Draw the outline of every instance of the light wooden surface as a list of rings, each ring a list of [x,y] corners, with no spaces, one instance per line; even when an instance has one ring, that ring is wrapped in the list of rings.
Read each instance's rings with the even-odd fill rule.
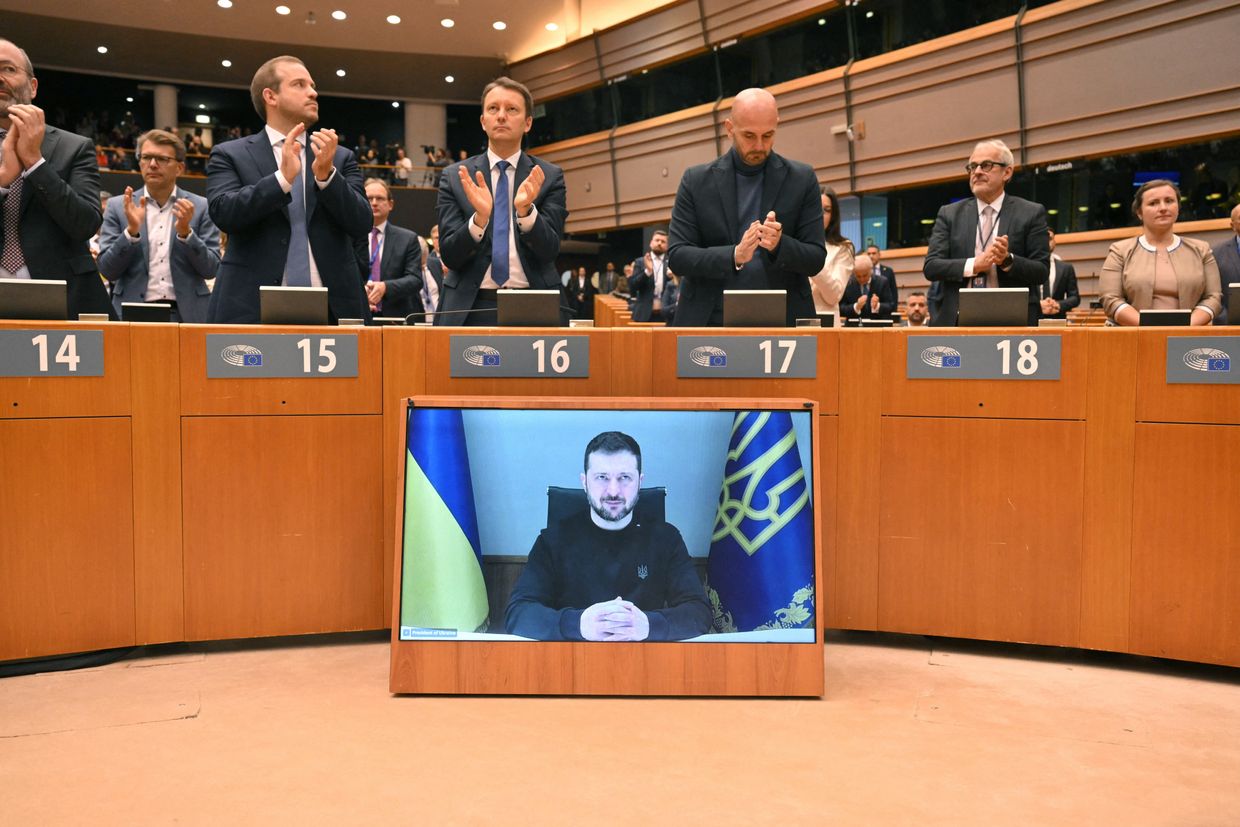
[[[1183,328],[1173,331],[1137,330],[1137,375],[1138,389],[1136,419],[1142,422],[1210,423],[1224,425],[1240,425],[1240,384],[1227,385],[1169,384],[1165,383],[1166,367],[1166,338],[1176,336],[1225,335],[1240,336],[1240,327]],[[1232,371],[1240,371],[1240,353],[1231,349]]]
[[[130,423],[126,417],[0,420],[0,616],[0,661],[134,645],[134,552]]]
[[[383,628],[387,616],[383,609],[381,417],[375,416],[231,416],[185,418],[182,431],[186,639],[195,640],[281,635]]]
[[[4,330],[104,330],[104,375],[100,377],[62,377],[30,378],[0,377],[0,419],[22,419],[60,417],[128,416],[131,409],[130,382],[130,339],[128,326],[123,325],[70,322],[28,322],[0,321]]]

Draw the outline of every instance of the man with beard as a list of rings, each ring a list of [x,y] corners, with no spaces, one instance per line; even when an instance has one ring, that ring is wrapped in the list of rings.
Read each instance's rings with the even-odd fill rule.
[[[763,89],[751,88],[738,93],[724,125],[733,144],[729,151],[715,161],[687,169],[680,183],[671,215],[668,265],[682,280],[674,326],[720,326],[723,322],[723,291],[731,289],[786,290],[786,326],[794,326],[796,319],[816,317],[809,278],[821,272],[826,256],[820,186],[810,165],[785,158],[772,150],[779,117],[775,97]]]
[[[209,307],[208,320],[213,323],[257,323],[260,315],[260,286],[327,287],[331,319],[364,318],[368,306],[354,255],[354,243],[364,242],[373,225],[372,213],[364,192],[363,179],[353,152],[341,146],[334,129],[309,130],[318,120],[319,109],[315,85],[305,65],[297,57],[283,56],[266,61],[256,72],[251,85],[252,103],[267,127],[256,135],[215,145],[207,165],[207,192],[211,219],[229,238]]]
[[[88,244],[101,225],[100,180],[93,144],[87,139],[45,124],[44,111],[32,103],[39,88],[27,53],[12,42],[0,39],[0,212],[0,278],[66,280],[68,287],[68,317],[75,320],[80,312],[107,313],[111,308]]]
[[[668,522],[640,523],[633,518],[643,477],[640,447],[631,436],[614,430],[596,435],[586,447],[581,481],[590,507],[540,531],[506,609],[507,632],[540,640],[641,641],[679,640],[707,633],[711,625],[711,612],[702,586],[679,531]]]

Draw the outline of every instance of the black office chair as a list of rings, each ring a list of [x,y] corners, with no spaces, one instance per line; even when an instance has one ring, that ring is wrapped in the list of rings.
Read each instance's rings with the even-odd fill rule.
[[[548,500],[547,525],[551,525],[578,512],[587,510],[589,506],[585,491],[580,488],[569,488],[549,485],[547,490]],[[666,488],[662,486],[640,488],[638,500],[635,510],[635,520],[640,523],[665,522],[665,508]]]

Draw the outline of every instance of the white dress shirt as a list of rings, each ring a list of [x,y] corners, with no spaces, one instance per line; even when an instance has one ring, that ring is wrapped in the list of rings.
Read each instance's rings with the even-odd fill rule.
[[[280,169],[280,165],[282,158],[284,135],[269,125],[264,128],[272,147],[277,167],[275,177],[284,193],[290,193],[293,185],[283,175]],[[314,256],[312,247],[307,240],[309,250],[310,286],[315,287],[322,287],[323,285]],[[309,168],[312,160],[306,150],[306,132],[299,137],[298,142],[302,147],[302,175],[313,179],[313,173]],[[322,182],[314,179],[316,186],[321,190],[327,187],[338,173],[334,166],[332,172],[327,180]]]
[[[145,211],[145,223],[148,242],[148,281],[144,296],[144,301],[177,301],[171,270],[172,244],[185,242],[173,233],[175,221],[172,208],[176,200],[175,188],[169,195],[162,207],[142,188],[133,194],[134,199],[140,203],[141,196],[147,196]],[[128,242],[134,244],[140,243],[140,237],[130,235],[127,227],[123,234]]]
[[[995,200],[988,205],[980,199],[976,199],[978,214],[978,228],[975,235],[980,238],[982,211],[989,205],[994,211],[991,237],[982,241],[983,250],[998,234],[999,217],[1005,197],[1005,192],[1001,192]],[[963,277],[966,281],[975,275],[973,267],[975,258],[969,256],[964,265]]]
[[[516,190],[515,179],[517,164],[521,155],[520,151],[506,158],[502,158],[488,148],[487,153],[491,182],[491,190],[493,194],[498,184],[498,161],[505,160],[510,164],[505,173],[507,177],[510,209],[515,201]],[[528,288],[529,284],[517,251],[517,232],[509,232],[509,277],[504,288]],[[530,213],[524,217],[518,217],[513,213],[514,219],[511,224],[522,233],[528,233],[533,227],[538,215],[536,207],[532,203]],[[476,213],[469,220],[468,225],[471,236],[477,244],[482,242],[486,226],[479,227],[475,221]],[[496,289],[500,286],[491,278],[491,270],[488,266],[480,286],[483,289]]]

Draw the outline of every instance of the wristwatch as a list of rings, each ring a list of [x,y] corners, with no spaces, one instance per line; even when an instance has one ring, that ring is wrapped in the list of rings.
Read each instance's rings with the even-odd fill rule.
[[[1014,261],[1014,256],[1009,252],[1007,256],[999,265],[999,269],[1006,271],[1010,270]]]

